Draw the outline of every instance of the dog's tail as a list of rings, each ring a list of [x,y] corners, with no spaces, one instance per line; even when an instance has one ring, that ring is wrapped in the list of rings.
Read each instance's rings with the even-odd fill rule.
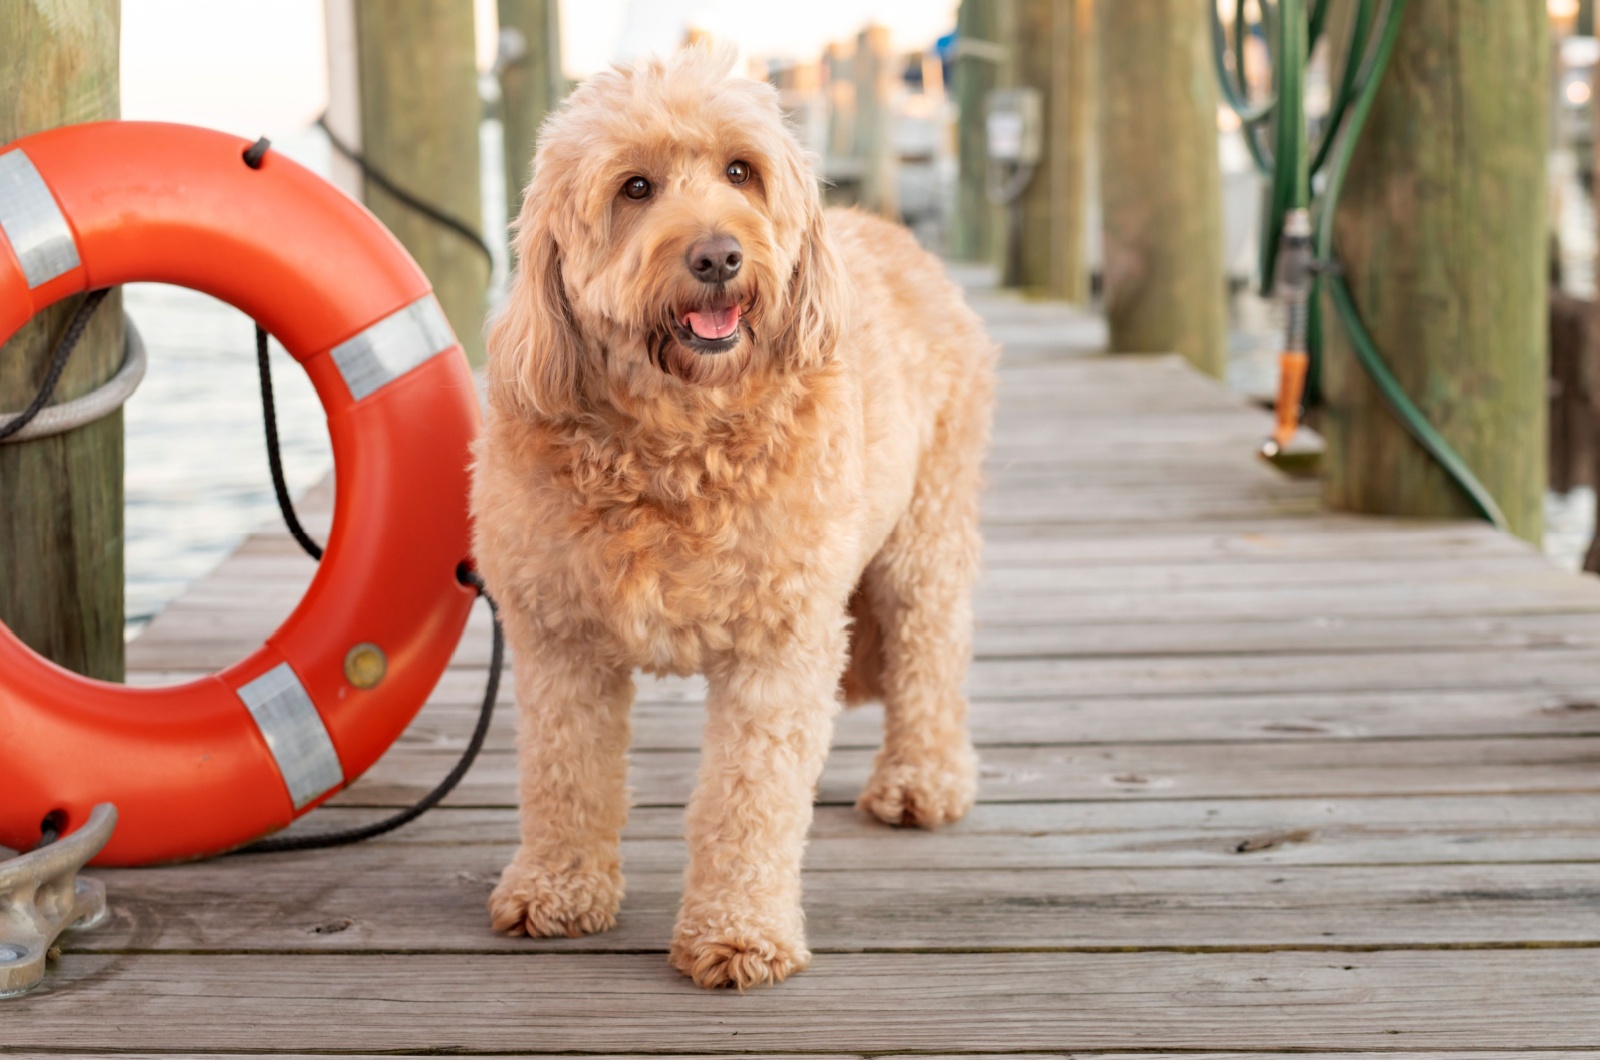
[[[883,697],[884,653],[882,629],[862,588],[859,584],[849,599],[849,611],[852,621],[850,637],[850,658],[841,680],[841,691],[846,706],[858,706]]]

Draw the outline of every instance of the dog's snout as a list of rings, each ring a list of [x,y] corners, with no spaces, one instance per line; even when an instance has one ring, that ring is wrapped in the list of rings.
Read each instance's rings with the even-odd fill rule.
[[[689,269],[697,279],[706,284],[721,284],[732,280],[740,270],[743,258],[741,245],[732,235],[718,234],[697,241],[690,247],[686,259]]]

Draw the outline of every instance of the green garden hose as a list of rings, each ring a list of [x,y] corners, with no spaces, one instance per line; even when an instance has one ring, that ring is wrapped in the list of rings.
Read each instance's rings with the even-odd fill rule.
[[[1322,346],[1320,302],[1316,294],[1322,276],[1357,360],[1403,428],[1457,484],[1479,515],[1502,530],[1508,526],[1491,494],[1405,392],[1370,337],[1339,269],[1333,243],[1333,220],[1349,164],[1399,32],[1406,0],[1385,0],[1380,17],[1377,0],[1357,0],[1344,68],[1319,143],[1311,147],[1304,110],[1305,71],[1311,50],[1323,32],[1329,0],[1294,0],[1258,0],[1263,36],[1272,41],[1273,91],[1269,99],[1252,105],[1244,72],[1245,42],[1255,29],[1246,20],[1247,0],[1236,0],[1230,56],[1228,35],[1212,3],[1214,60],[1224,102],[1238,115],[1253,160],[1270,181],[1261,252],[1261,293],[1273,292],[1278,254],[1290,212],[1314,204],[1316,220],[1313,250],[1320,267],[1308,304],[1307,339],[1309,366],[1305,400],[1312,405],[1318,399]],[[1268,121],[1272,122],[1272,151],[1261,142]],[[1322,192],[1313,199],[1313,182],[1322,173]]]

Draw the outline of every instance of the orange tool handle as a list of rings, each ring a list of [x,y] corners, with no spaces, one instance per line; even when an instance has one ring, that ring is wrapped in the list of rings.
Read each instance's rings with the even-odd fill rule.
[[[1276,404],[1276,424],[1272,439],[1278,453],[1284,451],[1299,426],[1301,409],[1309,363],[1308,355],[1304,352],[1285,351],[1280,354],[1280,374],[1279,389]]]

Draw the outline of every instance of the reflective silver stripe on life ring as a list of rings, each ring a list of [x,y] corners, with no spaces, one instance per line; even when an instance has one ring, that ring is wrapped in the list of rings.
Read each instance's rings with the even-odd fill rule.
[[[342,784],[344,779],[342,767],[325,726],[311,699],[289,664],[283,663],[238,689],[237,694],[251,713],[278,765],[296,810]]]
[[[332,350],[332,356],[354,400],[359,401],[440,353],[456,345],[456,339],[434,295],[430,294],[379,321]]]
[[[29,289],[36,288],[78,267],[81,262],[71,229],[48,187],[30,159],[21,149],[0,155],[0,228],[20,261]]]

